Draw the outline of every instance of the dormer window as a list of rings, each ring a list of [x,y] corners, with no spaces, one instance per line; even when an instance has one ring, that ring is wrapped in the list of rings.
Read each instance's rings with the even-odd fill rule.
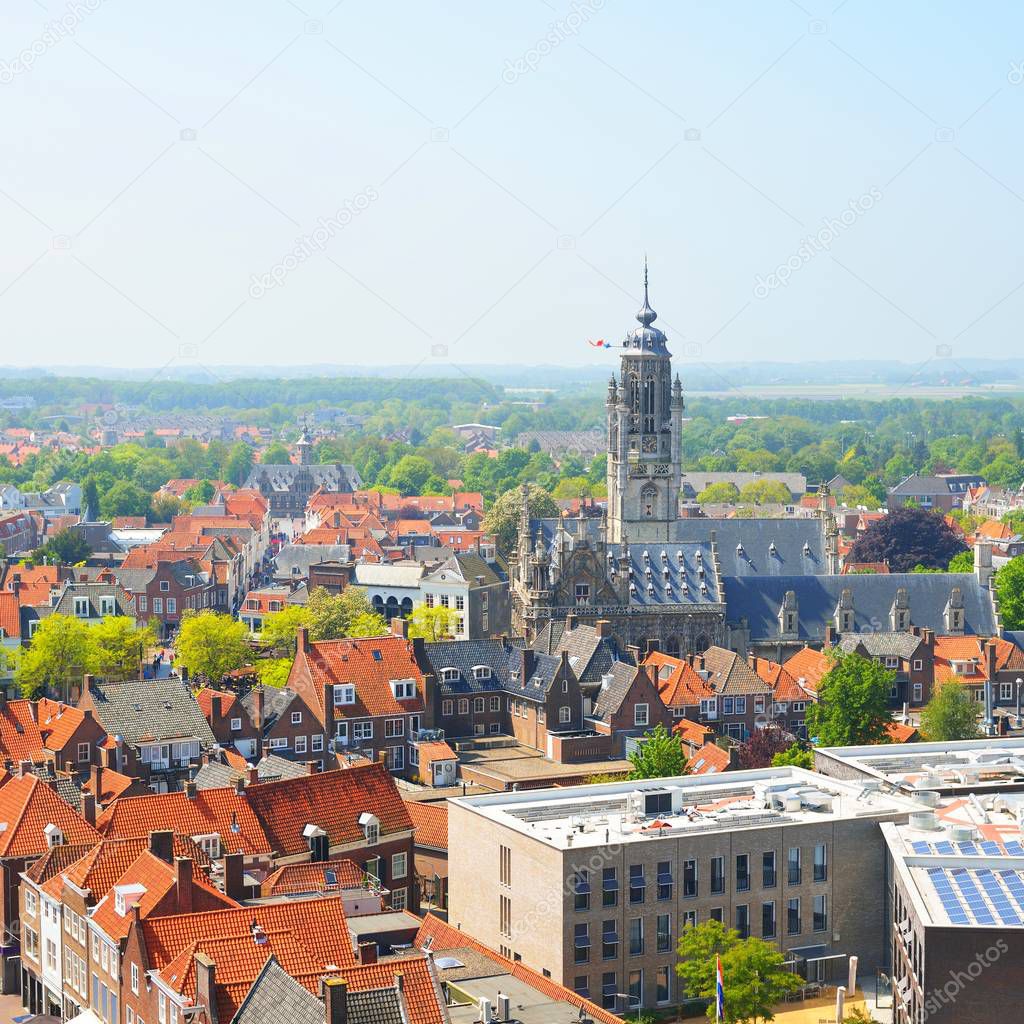
[[[64,844],[64,835],[61,829],[52,823],[45,826],[44,831],[48,848],[53,849]]]
[[[473,666],[472,672],[475,680],[489,680],[492,676],[492,672],[490,666],[482,665]]]
[[[411,679],[402,679],[400,680],[393,680],[391,683],[393,693],[396,700],[406,700],[415,698],[416,694],[416,688],[415,681]]]
[[[368,812],[363,812],[359,817],[358,822],[363,832],[367,845],[375,845],[379,842],[380,836],[380,826],[379,819],[374,815]]]
[[[454,682],[458,680],[460,674],[458,669],[449,667],[441,670],[440,677],[443,682]]]
[[[335,706],[351,705],[355,703],[355,686],[352,684],[335,684],[333,690],[333,702]]]

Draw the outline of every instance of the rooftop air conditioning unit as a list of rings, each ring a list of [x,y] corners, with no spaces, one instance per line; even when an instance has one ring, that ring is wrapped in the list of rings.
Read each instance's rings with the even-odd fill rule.
[[[954,841],[967,843],[972,842],[977,838],[977,832],[973,826],[957,825],[952,825],[949,830],[950,834],[950,838]]]
[[[938,822],[937,817],[933,810],[913,812],[909,815],[908,823],[911,829],[922,831],[935,831],[938,827]]]
[[[926,807],[933,808],[937,807],[940,801],[940,794],[932,790],[922,790],[914,794],[916,802],[921,805]]]

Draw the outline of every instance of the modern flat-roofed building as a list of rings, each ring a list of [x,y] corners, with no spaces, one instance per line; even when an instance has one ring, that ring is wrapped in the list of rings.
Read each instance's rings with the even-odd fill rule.
[[[714,919],[775,944],[814,979],[845,978],[847,954],[858,954],[862,971],[871,972],[885,961],[887,908],[884,898],[884,843],[877,824],[882,821],[905,821],[916,805],[911,799],[793,768],[773,768],[720,775],[623,782],[538,791],[502,792],[449,801],[449,921],[467,932],[612,1010],[624,995],[632,1008],[676,1004],[676,944],[682,927]]]
[[[821,748],[814,749],[815,769],[825,775],[863,784],[889,785],[907,795],[922,790],[932,790],[946,797],[1003,792],[1024,791],[1024,737],[1004,737],[948,742],[924,742]]]
[[[1019,1019],[1024,977],[1024,851],[1016,809],[1005,806],[1001,797],[986,797],[983,803],[1004,806],[983,807],[976,826],[957,823],[950,815],[958,800],[937,813],[922,810],[905,825],[884,823],[881,830],[886,844],[891,915],[890,940],[895,1024],[986,1024],[990,1021]]]

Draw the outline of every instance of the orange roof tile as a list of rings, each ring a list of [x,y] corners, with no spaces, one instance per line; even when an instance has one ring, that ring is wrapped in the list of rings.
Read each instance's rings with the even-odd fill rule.
[[[44,759],[43,750],[44,744],[43,737],[36,719],[36,707],[31,701],[19,699],[4,702],[0,707],[0,758],[15,764],[22,760],[40,761]]]
[[[709,681],[704,679],[685,659],[672,656],[659,651],[651,651],[641,663],[646,667],[652,667],[657,670],[653,673],[663,703],[670,708],[698,705],[701,699],[715,695]]]
[[[82,793],[92,793],[100,807],[104,807],[119,797],[137,781],[135,778],[125,775],[110,768],[104,768],[100,774],[100,793],[93,793],[92,775],[82,783]]]
[[[40,729],[46,748],[51,751],[61,751],[70,740],[85,718],[85,712],[71,705],[43,697],[37,703],[37,712]]]
[[[21,637],[20,612],[19,598],[12,592],[6,591],[0,591],[0,637],[17,638]]]
[[[889,722],[886,726],[886,735],[889,741],[896,743],[906,743],[915,740],[918,736],[918,730],[915,726],[894,722]]]
[[[358,820],[361,813],[368,812],[379,818],[382,839],[390,834],[412,830],[412,822],[393,779],[383,764],[371,763],[345,771],[337,770],[260,784],[249,788],[245,798],[265,827],[272,849],[282,856],[305,852],[309,847],[302,830],[309,824],[315,824],[327,833],[330,847],[361,840],[364,834]]]
[[[829,669],[829,662],[826,655],[809,647],[805,647],[788,658],[783,666],[794,679],[801,681],[810,690],[817,691],[821,678]]]
[[[701,747],[713,734],[713,730],[709,729],[698,722],[684,718],[677,721],[673,727],[673,732],[678,735],[686,742]]]
[[[773,691],[773,700],[782,702],[806,700],[807,694],[788,670],[782,665],[765,658],[754,658],[752,662],[752,666],[760,678],[770,685]]]
[[[0,790],[0,821],[4,826],[0,834],[0,857],[7,858],[33,856],[44,852],[51,846],[44,830],[51,824],[62,830],[63,842],[75,844],[99,841],[98,832],[52,789],[34,774],[11,778]]]
[[[366,877],[361,867],[348,858],[307,863],[284,865],[268,876],[261,884],[261,895],[265,897],[295,894],[322,893],[332,890],[358,889],[367,886]],[[329,885],[325,875],[328,870],[334,873],[335,882]]]
[[[729,765],[729,755],[727,751],[713,743],[705,743],[689,760],[686,767],[688,774],[699,775],[718,773],[726,771]]]
[[[171,829],[193,836],[216,834],[220,836],[222,847],[228,852],[241,852],[249,856],[272,852],[274,846],[245,793],[240,794],[232,787],[199,790],[192,799],[185,792],[178,792],[119,798],[99,816],[97,826],[102,833],[111,838],[145,835],[154,830]]]
[[[447,802],[427,802],[407,801],[406,806],[415,829],[414,844],[440,850],[448,850],[448,809]]]
[[[214,697],[220,696],[221,700],[221,713],[225,718],[234,711],[239,699],[235,692],[219,690],[209,687],[204,687],[195,693],[196,700],[204,716],[209,719],[212,714]]]
[[[306,660],[314,687],[318,713],[323,716],[323,688],[325,684],[355,683],[356,703],[334,707],[335,718],[364,718],[368,716],[397,715],[416,713],[423,710],[423,676],[413,654],[412,641],[395,635],[369,638],[310,642],[308,650],[300,651],[297,656]],[[412,678],[416,684],[416,697],[398,702],[390,685],[392,681]]]
[[[424,957],[405,957],[369,964],[362,964],[344,968],[340,975],[346,980],[349,992],[376,991],[395,988],[397,975],[402,975],[402,992],[409,1016],[409,1024],[446,1024],[449,1018],[439,1005],[440,988],[436,978],[436,968]]]
[[[417,744],[420,772],[421,776],[427,771],[433,763],[442,761],[457,760],[457,755],[446,741],[424,741]]]
[[[446,950],[469,948],[495,962],[502,970],[553,1000],[563,1001],[581,1009],[585,1015],[602,1024],[621,1024],[621,1018],[528,967],[520,961],[514,961],[489,948],[465,932],[457,929],[429,913],[419,930],[415,942],[421,949],[428,939],[432,940],[430,949],[434,955]]]

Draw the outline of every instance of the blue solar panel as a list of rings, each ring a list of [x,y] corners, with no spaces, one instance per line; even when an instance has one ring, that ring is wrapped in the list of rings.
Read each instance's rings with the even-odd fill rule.
[[[1006,892],[995,875],[988,869],[979,869],[976,874],[977,878],[988,895],[997,916],[1003,924],[1019,926],[1023,922],[1012,906]]]
[[[954,853],[953,847],[951,843],[947,841],[942,841],[935,844],[935,848],[936,852],[942,855],[953,855]]]
[[[931,852],[929,844],[923,841],[912,841],[911,846],[914,853],[921,854],[927,854]]]
[[[954,881],[960,889],[968,908],[979,924],[995,924],[996,922],[984,899],[967,870],[962,868],[955,868],[950,871]]]
[[[962,842],[957,844],[961,855],[970,856],[977,856],[978,852],[977,848],[973,842]]]
[[[981,849],[987,856],[1002,856],[1004,852],[1003,848],[997,843],[990,840],[980,842]]]
[[[1024,883],[1022,883],[1020,876],[1017,871],[1000,871],[999,874],[1004,884],[1010,893],[1012,900],[1020,911],[1024,913]]]
[[[938,896],[952,924],[969,924],[970,922],[957,894],[953,889],[950,881],[944,869],[940,868],[929,868],[928,873]]]
[[[1024,848],[1020,842],[1012,840],[1005,842],[1005,847],[1009,855],[1014,856],[1024,856]]]

